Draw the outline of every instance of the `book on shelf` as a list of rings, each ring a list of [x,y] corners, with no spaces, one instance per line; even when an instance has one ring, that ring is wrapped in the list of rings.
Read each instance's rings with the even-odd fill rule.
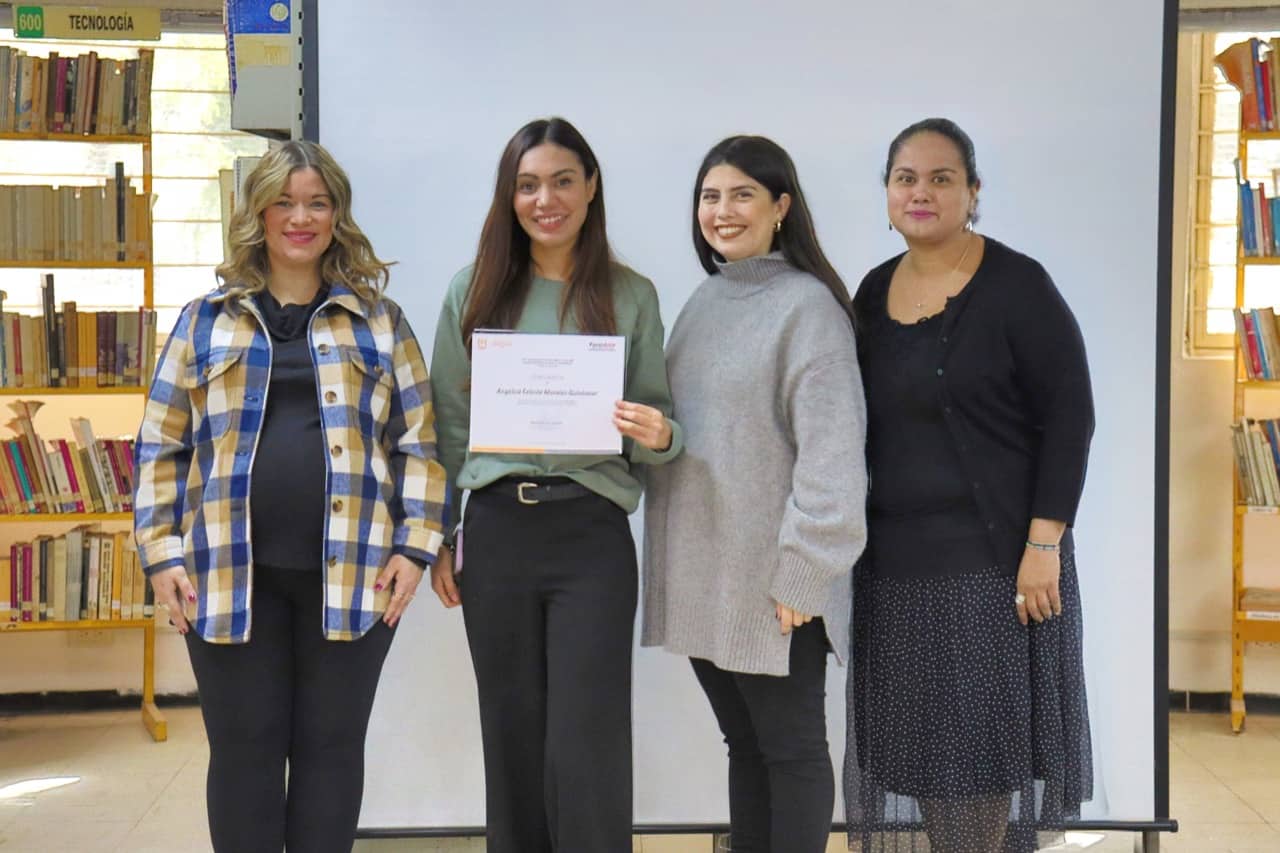
[[[1272,307],[1254,309],[1233,309],[1236,332],[1236,339],[1247,380],[1280,380],[1280,318]]]
[[[1280,130],[1280,111],[1276,99],[1280,92],[1280,39],[1262,40],[1254,37],[1227,47],[1215,57],[1215,63],[1229,83],[1240,92],[1241,106],[1241,129],[1247,132],[1256,132]]]
[[[35,429],[34,418],[42,404],[38,401],[18,400],[9,405],[15,416],[7,423],[14,437],[0,440],[0,512],[18,515],[131,512],[134,485],[133,438],[104,438],[95,436],[89,420],[81,417],[70,419],[75,445],[63,438],[44,440]]]
[[[1280,241],[1274,223],[1280,219],[1280,192],[1274,189],[1269,197],[1265,184],[1259,181],[1255,186],[1244,179],[1240,161],[1236,158],[1234,165],[1239,194],[1241,250],[1245,257],[1280,257]],[[1272,181],[1280,181],[1275,172]]]
[[[1237,502],[1250,506],[1280,507],[1280,421],[1249,418],[1243,418],[1231,426],[1238,485]]]
[[[47,388],[139,387],[150,380],[155,368],[157,326],[155,310],[141,307],[133,310],[89,312],[79,310],[75,301],[63,302],[61,310],[55,309],[54,276],[46,273],[41,284],[43,315],[35,317],[3,311],[4,292],[0,290],[0,387]]]
[[[137,58],[121,60],[102,58],[94,51],[68,57],[54,51],[44,57],[30,55],[15,46],[0,46],[0,132],[40,135],[144,135],[150,133],[152,112],[150,95],[154,66],[154,49],[139,48]]]
[[[143,571],[130,532],[103,532],[98,525],[79,525],[59,536],[39,536],[28,542],[15,542],[10,546],[8,565],[0,574],[0,620],[12,622],[71,622],[83,620],[134,620],[154,616],[154,595]]]
[[[101,184],[68,186],[36,185],[0,185],[0,261],[32,262],[51,261],[91,264],[95,263],[144,262],[149,259],[151,198],[137,189],[125,176],[123,162],[116,162],[111,173],[103,178]]]

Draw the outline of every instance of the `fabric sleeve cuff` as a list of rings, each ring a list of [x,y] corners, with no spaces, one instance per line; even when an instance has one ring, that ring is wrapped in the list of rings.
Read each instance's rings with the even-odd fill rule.
[[[666,450],[660,451],[651,450],[638,443],[633,442],[631,456],[633,462],[653,465],[666,463],[677,457],[683,448],[683,431],[679,423],[673,419],[667,418],[672,430],[671,443]]]
[[[393,548],[393,553],[404,557],[408,559],[424,571],[435,562],[435,556],[422,551],[401,546],[397,546]]]
[[[834,578],[831,572],[804,560],[798,556],[784,553],[780,559],[770,590],[771,597],[776,601],[792,609],[808,615],[820,614],[829,601],[831,588]]]
[[[150,576],[158,572],[177,566],[185,566],[185,558],[182,540],[179,536],[169,536],[139,547],[139,553],[140,560],[145,575]]]
[[[426,565],[434,564],[437,553],[443,541],[442,532],[424,527],[401,527],[393,538],[392,553],[403,555],[416,561],[420,561]]]

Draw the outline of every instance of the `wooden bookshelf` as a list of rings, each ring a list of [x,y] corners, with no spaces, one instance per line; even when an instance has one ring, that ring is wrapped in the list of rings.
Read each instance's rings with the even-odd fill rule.
[[[167,741],[167,721],[155,703],[154,667],[155,661],[155,617],[141,619],[17,622],[0,623],[0,634],[14,634],[34,632],[116,630],[143,630],[142,690],[141,714],[144,726],[156,742]]]
[[[143,386],[88,386],[54,387],[40,387],[10,386],[0,387],[0,396],[27,396],[32,397],[55,396],[129,395],[145,395],[149,389]]]
[[[141,716],[144,725],[155,741],[167,740],[167,722],[154,703],[155,617],[143,619],[13,622],[0,622],[0,635],[13,635],[31,632],[123,630],[141,630],[143,634],[142,686]],[[135,269],[143,272],[142,308],[154,308],[154,240],[151,219],[148,214],[146,230],[146,260],[112,261],[21,260],[0,258],[0,267],[42,270],[78,269],[95,270]],[[26,142],[98,143],[142,146],[142,193],[148,200],[154,195],[152,141],[150,134],[108,135],[96,134],[0,132],[0,143],[16,146]],[[76,396],[127,395],[143,398],[148,389],[144,386],[106,386],[87,385],[75,387],[0,387],[0,396]],[[103,513],[54,513],[0,514],[0,524],[42,525],[47,524],[77,524],[95,522],[130,522],[133,516],[128,512]]]
[[[63,269],[131,269],[146,270],[152,266],[152,261],[76,261],[54,260],[8,260],[0,259],[0,267],[9,268],[46,269],[44,270]]]
[[[87,523],[91,522],[128,521],[132,520],[133,516],[131,512],[77,513],[22,513],[0,514],[0,523],[26,522]]]
[[[147,135],[112,135],[61,133],[41,133],[2,131],[0,135],[0,140],[17,141],[46,141],[92,143],[105,144],[132,144],[149,143],[151,138]]]
[[[1235,503],[1232,518],[1232,659],[1231,727],[1238,734],[1244,727],[1246,716],[1244,693],[1244,667],[1246,646],[1251,643],[1280,641],[1280,590],[1246,585],[1245,568],[1245,518],[1259,515],[1269,519],[1280,517],[1280,507],[1241,503],[1242,486],[1238,467],[1233,457],[1233,492]],[[1245,417],[1250,392],[1280,391],[1280,380],[1250,380],[1242,359],[1241,345],[1234,347],[1235,375],[1233,402],[1233,424]],[[1243,213],[1237,204],[1237,249],[1235,303],[1237,309],[1244,309],[1246,272],[1249,267],[1280,265],[1280,256],[1245,257],[1243,246]],[[1247,182],[1248,147],[1252,142],[1280,143],[1280,131],[1257,131],[1239,133],[1238,150],[1242,181]]]

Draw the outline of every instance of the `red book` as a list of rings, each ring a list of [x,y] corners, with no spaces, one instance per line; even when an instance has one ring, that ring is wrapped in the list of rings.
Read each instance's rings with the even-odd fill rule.
[[[1256,89],[1256,79],[1253,66],[1253,48],[1250,41],[1243,41],[1232,45],[1215,57],[1215,63],[1222,71],[1227,80],[1241,92],[1241,129],[1247,131],[1259,130],[1261,126]]]
[[[114,447],[115,441],[102,438],[106,457],[109,463],[110,474],[115,492],[120,501],[122,511],[131,511],[131,491],[128,487],[121,468],[117,452]]]
[[[1253,375],[1257,377],[1264,377],[1258,346],[1257,335],[1252,315],[1244,312],[1242,319],[1245,327],[1247,348]]]
[[[21,591],[20,556],[19,546],[15,543],[10,545],[9,557],[9,569],[10,591],[8,607],[7,621],[14,622],[19,621],[21,617],[21,604],[20,595]]]
[[[67,71],[70,59],[66,57],[57,57],[56,62],[56,70],[54,77],[56,88],[54,96],[54,113],[52,131],[57,132],[62,132],[69,129],[66,122],[67,105],[66,100],[66,91]]]
[[[55,441],[58,453],[66,470],[67,475],[72,491],[72,495],[77,512],[86,512],[86,506],[84,502],[84,496],[77,478],[71,456],[71,452],[67,441],[63,439],[56,439]]]
[[[1270,205],[1265,192],[1265,185],[1259,181],[1257,188],[1257,193],[1255,197],[1257,204],[1256,209],[1260,211],[1262,238],[1259,244],[1259,256],[1270,256],[1274,254],[1273,247],[1274,246],[1272,221]]]

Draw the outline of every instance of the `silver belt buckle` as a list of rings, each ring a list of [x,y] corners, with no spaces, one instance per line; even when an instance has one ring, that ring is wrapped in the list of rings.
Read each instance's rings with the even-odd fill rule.
[[[517,485],[517,499],[521,504],[530,505],[536,505],[540,503],[538,500],[526,497],[524,491],[526,487],[531,488],[536,488],[539,484],[530,482],[522,482]]]

